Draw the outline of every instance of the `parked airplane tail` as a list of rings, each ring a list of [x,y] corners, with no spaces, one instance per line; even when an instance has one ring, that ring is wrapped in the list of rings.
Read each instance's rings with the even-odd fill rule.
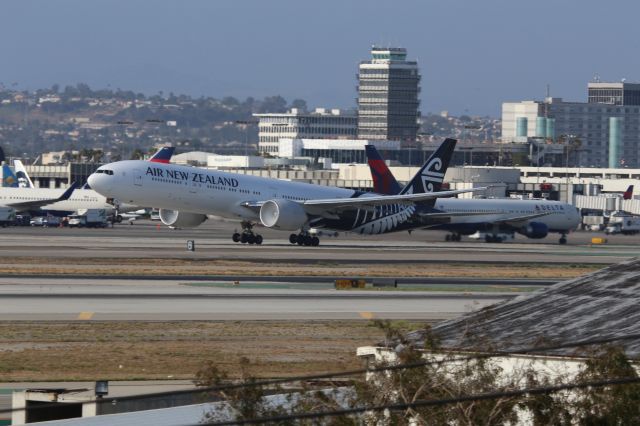
[[[374,192],[384,195],[396,195],[400,193],[401,187],[378,152],[374,145],[365,145],[366,153],[374,184]]]
[[[429,158],[423,166],[413,178],[403,189],[399,194],[415,194],[431,192],[436,192],[441,190],[445,174],[451,160],[457,140],[455,139],[447,138]]]
[[[18,187],[18,180],[16,176],[8,165],[6,163],[2,165],[3,182],[2,185],[4,187]]]
[[[623,200],[631,200],[633,196],[633,193],[634,185],[630,185],[627,189],[623,194]]]
[[[24,188],[33,188],[35,187],[28,174],[25,167],[20,160],[14,160],[14,166],[16,173],[18,184],[19,187]]]
[[[148,160],[152,162],[165,163],[165,164],[169,163],[172,156],[175,150],[175,147],[167,146],[169,147],[163,147],[156,152],[156,153]]]

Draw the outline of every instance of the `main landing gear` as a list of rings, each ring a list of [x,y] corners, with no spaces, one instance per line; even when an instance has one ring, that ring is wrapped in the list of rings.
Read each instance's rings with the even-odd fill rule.
[[[566,234],[562,233],[564,234],[561,234],[561,236],[559,240],[559,244],[564,245],[568,242],[567,241]]]
[[[290,234],[289,238],[290,244],[296,244],[300,246],[317,246],[321,243],[317,236],[309,234],[308,232],[302,232],[298,234]]]
[[[456,233],[450,233],[452,234],[447,234],[445,237],[445,241],[450,242],[450,241],[454,242],[458,242],[461,241],[461,235]]]
[[[253,233],[253,224],[249,222],[242,222],[241,226],[243,227],[242,233],[234,232],[232,239],[235,242],[239,242],[243,244],[254,244],[261,245],[263,241],[263,237],[261,235]]]

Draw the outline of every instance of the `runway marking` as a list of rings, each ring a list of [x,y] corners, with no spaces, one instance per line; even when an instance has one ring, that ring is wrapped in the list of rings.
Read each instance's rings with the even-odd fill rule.
[[[371,312],[359,312],[359,316],[364,319],[370,320],[374,318],[375,316],[375,314]]]
[[[94,312],[84,311],[82,312],[80,312],[77,318],[77,320],[91,320],[94,314]]]

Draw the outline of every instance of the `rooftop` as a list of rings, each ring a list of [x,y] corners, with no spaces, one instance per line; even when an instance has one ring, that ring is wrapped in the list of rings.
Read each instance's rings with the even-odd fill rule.
[[[440,338],[443,348],[477,349],[479,341],[493,349],[509,351],[518,348],[534,347],[537,343],[560,344],[585,340],[610,338],[631,335],[640,333],[640,257],[613,265],[588,275],[560,283],[546,289],[512,299],[437,325],[433,330]],[[620,341],[630,358],[640,358],[640,338]],[[422,347],[424,336],[423,332],[412,332],[407,337]],[[553,351],[554,355],[573,355],[575,348]]]

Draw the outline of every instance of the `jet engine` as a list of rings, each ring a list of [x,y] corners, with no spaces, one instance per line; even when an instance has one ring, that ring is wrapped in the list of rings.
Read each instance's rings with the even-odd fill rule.
[[[539,222],[531,222],[520,230],[520,233],[530,238],[535,239],[540,239],[545,238],[548,234],[548,227],[546,224]]]
[[[160,209],[159,214],[162,223],[168,226],[179,228],[191,228],[196,227],[203,223],[207,219],[206,215],[202,214],[186,212],[174,210]]]
[[[260,210],[260,220],[265,227],[294,231],[300,229],[308,220],[307,214],[301,205],[293,201],[281,199],[277,199],[267,201],[263,204]]]

